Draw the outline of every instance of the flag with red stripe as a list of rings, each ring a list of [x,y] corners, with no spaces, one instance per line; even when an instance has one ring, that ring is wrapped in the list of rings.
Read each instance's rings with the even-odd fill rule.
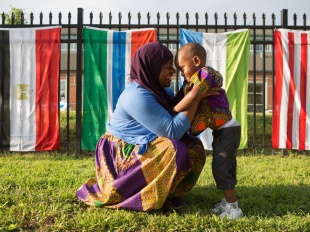
[[[59,85],[60,43],[61,27],[55,27],[33,28],[20,28],[0,29],[0,58],[1,62],[0,69],[0,103],[1,107],[0,118],[1,125],[0,130],[0,147],[8,149],[12,151],[39,151],[59,149],[60,145],[59,124],[59,99],[58,95]]]
[[[310,48],[309,44],[310,40],[310,32],[285,29],[276,29],[274,35],[275,57],[275,71],[274,94],[274,98],[272,124],[272,147],[275,148],[289,149],[310,150],[310,65]]]
[[[106,123],[111,115],[116,105],[118,98],[123,90],[130,80],[129,74],[131,61],[137,49],[146,43],[156,41],[156,29],[143,29],[119,31],[109,30],[91,27],[85,27],[83,31],[84,43],[84,64],[83,107],[82,149],[87,150],[95,150],[98,139],[106,131]]]

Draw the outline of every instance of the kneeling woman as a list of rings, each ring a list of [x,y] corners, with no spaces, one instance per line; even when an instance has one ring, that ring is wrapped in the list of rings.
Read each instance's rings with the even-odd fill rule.
[[[141,47],[136,53],[132,61],[130,73],[131,81],[120,96],[114,112],[107,126],[107,131],[98,141],[95,153],[96,177],[90,179],[78,189],[76,193],[78,198],[89,205],[131,209],[138,211],[147,211],[161,208],[165,205],[172,208],[181,206],[180,196],[191,189],[197,181],[205,163],[206,155],[203,145],[199,138],[190,136],[186,133],[194,116],[200,99],[183,112],[177,113],[173,112],[174,98],[172,90],[168,88],[175,70],[173,66],[173,56],[167,47],[158,42],[151,42]]]

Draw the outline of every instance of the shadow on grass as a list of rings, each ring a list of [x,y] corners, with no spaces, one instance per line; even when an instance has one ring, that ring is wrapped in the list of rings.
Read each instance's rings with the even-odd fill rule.
[[[240,186],[236,188],[239,207],[240,207],[246,217],[258,217],[269,218],[277,216],[281,217],[288,214],[303,215],[310,213],[310,204],[309,202],[310,190],[309,186],[305,185],[293,186],[295,185],[265,185],[267,186],[247,187]],[[175,212],[180,214],[197,213],[197,212],[208,215],[211,215],[210,209],[213,208],[214,204],[220,202],[223,197],[222,191],[216,189],[214,185],[210,185],[206,186],[196,186],[189,192],[185,194],[182,198],[184,202],[185,206]],[[162,211],[165,213],[169,213],[169,211]]]
[[[297,186],[288,185],[282,186],[277,186],[269,185],[262,187],[237,187],[237,191],[239,207],[240,207],[247,218],[253,217],[268,218],[273,218],[277,216],[281,217],[290,214],[303,216],[310,213],[310,206],[308,198],[310,194],[310,187],[305,185]],[[221,191],[217,190],[214,185],[210,185],[206,186],[196,186],[189,192],[183,195],[182,199],[184,203],[184,207],[176,210],[172,210],[167,208],[163,208],[158,210],[149,211],[148,214],[153,215],[167,215],[176,213],[181,216],[191,215],[195,215],[198,213],[202,215],[213,215],[210,211],[214,204],[220,202],[223,196]],[[136,212],[131,210],[121,209],[121,211]],[[78,206],[82,207],[83,203]]]

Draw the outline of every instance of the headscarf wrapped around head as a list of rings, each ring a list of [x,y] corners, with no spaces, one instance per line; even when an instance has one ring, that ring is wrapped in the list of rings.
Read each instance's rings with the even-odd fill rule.
[[[160,86],[159,79],[160,74],[163,67],[166,63],[173,59],[173,55],[169,49],[165,46],[159,42],[151,42],[144,45],[137,50],[135,54],[131,64],[130,75],[131,80],[136,82],[144,88],[148,90],[156,97],[157,101],[171,113],[172,111],[170,105],[171,99],[163,87]]]

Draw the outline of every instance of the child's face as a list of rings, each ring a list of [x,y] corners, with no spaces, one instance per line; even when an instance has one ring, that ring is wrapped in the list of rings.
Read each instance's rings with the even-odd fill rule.
[[[181,71],[181,75],[188,81],[186,82],[190,82],[190,80],[194,73],[198,71],[201,67],[200,68],[201,63],[199,58],[198,56],[190,57],[186,54],[183,52],[182,52],[178,54],[175,61],[175,65],[178,70]]]

